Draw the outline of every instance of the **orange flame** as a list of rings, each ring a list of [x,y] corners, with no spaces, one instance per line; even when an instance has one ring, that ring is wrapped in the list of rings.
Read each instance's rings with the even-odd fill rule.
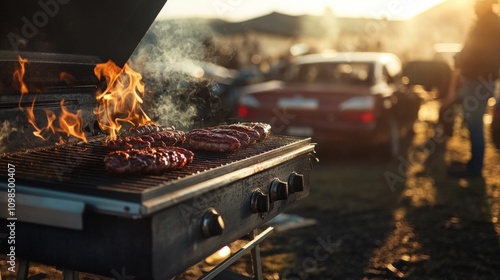
[[[24,80],[25,72],[26,74],[25,65],[25,64],[30,62],[26,59],[22,58],[19,54],[18,59],[20,68],[15,70],[13,76],[15,82],[16,80],[19,84],[19,88],[21,93],[21,98],[20,98],[18,106],[22,109],[20,104],[24,95],[28,94],[29,91],[27,86]]]
[[[64,105],[64,99],[60,102],[61,110],[61,114],[58,121],[59,127],[53,127],[56,120],[56,115],[52,110],[44,109],[47,120],[47,123],[45,127],[41,128],[37,126],[34,110],[36,98],[33,98],[31,106],[25,109],[21,106],[21,102],[24,96],[29,93],[28,87],[24,81],[24,76],[26,72],[25,64],[29,61],[19,56],[19,69],[16,69],[14,73],[14,80],[18,82],[20,86],[21,97],[18,105],[21,110],[25,112],[29,123],[33,126],[33,134],[41,139],[46,140],[50,137],[46,134],[50,133],[55,134],[59,133],[66,134],[68,137],[73,136],[87,142],[86,137],[82,130],[83,122],[80,109],[76,115],[68,111]],[[64,143],[64,140],[60,136],[60,143]],[[71,77],[70,75],[66,75],[63,77]]]
[[[102,130],[109,131],[109,135],[110,139],[116,139],[118,133],[124,123],[128,123],[134,126],[143,125],[152,121],[145,113],[140,106],[143,102],[144,92],[144,85],[141,74],[134,71],[126,64],[121,68],[111,61],[96,65],[94,72],[98,79],[104,78],[107,83],[107,88],[101,92],[97,92],[96,98],[98,105],[94,112],[97,117],[98,122]]]
[[[68,136],[73,136],[87,142],[86,137],[82,130],[82,126],[83,122],[81,115],[81,110],[78,110],[76,114],[70,113],[64,105],[64,99],[60,102],[61,110],[61,114],[59,117],[59,127],[58,131],[67,135]]]
[[[34,129],[33,134],[38,137],[42,138],[43,140],[47,140],[47,138],[43,136],[43,133],[45,129],[41,129],[36,125],[35,118],[34,109],[36,97],[35,99],[34,97],[31,107],[27,108],[25,112],[27,116],[28,122],[32,125]],[[47,114],[48,124],[51,124],[49,116]],[[22,107],[21,110],[23,110]]]
[[[64,72],[60,72],[59,75],[60,80],[64,81],[67,85],[74,85],[76,80],[72,75],[68,73],[63,71]]]

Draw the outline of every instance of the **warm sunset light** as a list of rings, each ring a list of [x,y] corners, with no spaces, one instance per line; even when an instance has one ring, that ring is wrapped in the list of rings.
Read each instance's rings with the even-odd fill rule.
[[[392,19],[408,19],[444,1],[440,0],[407,1],[385,0],[359,0],[351,1],[329,0],[314,0],[306,2],[298,0],[288,1],[283,0],[267,1],[263,0],[257,1],[214,1],[192,0],[188,1],[174,0],[169,0],[163,11],[160,13],[159,17],[169,18],[190,16],[213,17],[218,17],[236,21],[243,20],[269,13],[274,11],[284,13],[297,15],[304,14],[311,14],[318,15],[323,13],[326,8],[331,9],[337,16],[344,17],[366,17],[370,18],[385,17],[389,17]]]
[[[21,0],[0,3],[0,116],[0,224],[0,280],[5,279],[299,279],[500,279],[500,0],[189,0],[119,1]]]

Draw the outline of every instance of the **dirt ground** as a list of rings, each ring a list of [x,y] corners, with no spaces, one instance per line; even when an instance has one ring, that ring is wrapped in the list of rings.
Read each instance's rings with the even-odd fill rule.
[[[455,161],[467,161],[469,145],[466,130],[457,125],[453,137],[445,142],[431,139],[434,106],[430,103],[422,112],[422,120],[415,125],[415,134],[399,157],[393,160],[380,160],[376,153],[331,151],[318,154],[319,162],[314,164],[314,169],[311,174],[311,191],[309,197],[289,210],[288,214],[314,220],[315,224],[285,231],[276,231],[260,245],[265,279],[489,279],[500,279],[500,173],[497,168],[500,164],[499,150],[491,141],[487,126],[487,146],[483,178],[457,179],[446,174],[446,167]],[[29,275],[40,274],[45,277],[33,279],[60,279],[61,275],[56,269],[34,265]],[[201,262],[175,279],[196,279],[210,267]],[[229,269],[247,275],[251,273],[250,255],[246,255]],[[82,274],[79,279],[101,279],[94,275]],[[4,273],[3,279],[15,279]],[[232,244],[234,252],[237,244]]]
[[[396,160],[381,162],[374,155],[359,154],[355,156],[321,156],[312,173],[311,194],[305,202],[292,209],[290,213],[317,220],[316,225],[276,234],[263,245],[262,252],[266,279],[500,279],[500,174],[497,169],[500,164],[499,151],[490,138],[488,127],[486,127],[488,139],[485,163],[484,178],[459,179],[446,175],[446,167],[456,161],[465,162],[468,158],[469,145],[467,131],[458,125],[452,138],[445,142],[431,139],[434,104],[428,104],[423,110],[422,121],[415,125],[415,135],[404,152]]]
[[[338,150],[317,155],[320,159],[311,174],[311,193],[307,199],[293,208],[287,213],[316,220],[316,224],[282,232],[276,232],[261,245],[264,279],[486,279],[500,279],[500,173],[497,168],[500,164],[499,151],[491,140],[488,125],[486,125],[487,143],[484,174],[483,178],[459,179],[447,175],[446,168],[457,161],[467,162],[469,147],[467,131],[460,125],[456,126],[453,137],[445,141],[431,139],[437,104],[428,103],[421,111],[421,120],[415,126],[415,135],[409,142],[404,152],[395,160],[381,161],[375,153],[357,152],[342,153]],[[251,271],[249,257],[232,266],[231,270],[248,275]],[[200,266],[184,274],[178,279],[194,279]]]

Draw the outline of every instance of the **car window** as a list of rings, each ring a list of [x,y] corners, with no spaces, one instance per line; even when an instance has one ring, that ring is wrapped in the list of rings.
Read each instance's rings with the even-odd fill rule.
[[[382,71],[382,77],[383,81],[384,81],[391,84],[391,83],[395,83],[397,81],[401,79],[401,72],[397,72],[393,71],[394,75],[390,72],[390,68],[386,66],[383,66]]]
[[[401,75],[402,70],[402,66],[400,60],[396,58],[391,58],[393,59],[387,59],[386,63],[384,65],[385,70],[390,77],[394,78],[400,75]]]
[[[391,83],[392,82],[392,78],[387,69],[385,66],[383,66],[382,71],[382,80],[387,83]]]
[[[287,80],[291,82],[304,83],[353,84],[367,84],[372,82],[373,76],[373,63],[348,63],[336,62],[334,63],[326,63],[304,64],[296,65],[292,67],[287,78]]]

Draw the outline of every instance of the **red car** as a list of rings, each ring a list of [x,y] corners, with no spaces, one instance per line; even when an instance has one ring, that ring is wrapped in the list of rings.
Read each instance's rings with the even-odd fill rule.
[[[288,68],[283,81],[272,81],[247,87],[239,97],[238,113],[241,121],[260,121],[270,123],[273,128],[273,133],[312,138],[318,145],[318,149],[333,147],[361,146],[372,145],[382,147],[386,155],[395,156],[400,153],[400,140],[413,129],[413,125],[417,117],[421,102],[421,98],[401,82],[402,64],[398,57],[389,53],[350,52],[349,53],[315,54],[298,57]]]

